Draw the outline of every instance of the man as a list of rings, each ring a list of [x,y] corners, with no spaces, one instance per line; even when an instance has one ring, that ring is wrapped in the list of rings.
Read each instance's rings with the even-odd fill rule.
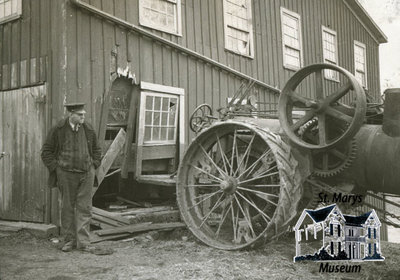
[[[61,231],[65,241],[62,251],[69,252],[76,248],[85,251],[91,251],[89,236],[89,229],[91,217],[92,201],[92,188],[94,184],[95,174],[95,170],[99,167],[101,160],[101,149],[98,144],[97,138],[95,132],[91,126],[85,122],[85,116],[84,103],[73,103],[64,105],[68,112],[68,117],[60,122],[51,129],[43,146],[41,155],[44,163],[50,171],[49,182],[50,187],[58,187],[62,194]]]

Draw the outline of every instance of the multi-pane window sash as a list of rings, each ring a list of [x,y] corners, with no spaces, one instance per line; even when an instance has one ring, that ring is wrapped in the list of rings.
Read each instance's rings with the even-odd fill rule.
[[[359,82],[360,82],[363,87],[367,88],[367,79],[366,72],[367,74],[366,63],[366,48],[364,44],[355,41],[354,48],[355,71],[355,76]]]
[[[236,53],[247,56],[253,56],[253,50],[252,21],[251,4],[251,0],[224,0],[224,13],[225,35],[225,48]]]
[[[324,62],[336,65],[338,64],[337,41],[337,37],[336,32],[323,26],[322,29],[322,34],[323,52]],[[327,68],[324,72],[325,78],[336,81],[340,80],[339,79],[339,73],[336,71],[328,69]]]
[[[281,11],[282,29],[284,64],[285,67],[295,70],[299,69],[302,65],[302,50],[301,33],[300,16],[297,14],[282,8]]]
[[[144,132],[144,144],[149,143],[175,143],[177,134],[178,98],[172,95],[160,94],[146,93],[145,117]]]
[[[139,0],[140,24],[145,26],[166,32],[175,34],[180,35],[181,32],[180,27],[180,0]]]
[[[21,0],[0,0],[0,24],[3,22],[16,18],[20,16],[22,12],[21,7]]]

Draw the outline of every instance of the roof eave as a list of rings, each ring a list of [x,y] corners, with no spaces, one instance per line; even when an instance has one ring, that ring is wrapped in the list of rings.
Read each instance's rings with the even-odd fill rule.
[[[358,1],[359,0],[344,0],[354,12],[360,19],[362,22],[369,30],[374,36],[376,40],[380,43],[386,43],[388,42],[388,38],[371,17],[368,13]]]

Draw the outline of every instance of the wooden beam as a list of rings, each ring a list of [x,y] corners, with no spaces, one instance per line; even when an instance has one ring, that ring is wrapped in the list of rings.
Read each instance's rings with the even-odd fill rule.
[[[98,188],[99,184],[100,185],[111,166],[115,159],[118,155],[122,149],[125,143],[126,137],[126,132],[122,129],[121,128],[118,134],[110,146],[102,160],[101,164],[96,173],[98,183],[97,187],[94,187],[92,193],[92,197],[93,197]]]
[[[134,134],[135,129],[137,120],[137,103],[139,99],[140,91],[139,87],[136,85],[134,85],[131,92],[131,100],[129,109],[129,113],[127,123],[127,137],[126,141],[127,145],[125,145],[125,150],[121,171],[121,177],[125,179],[129,178],[128,177],[128,168],[129,156],[131,155],[132,143],[134,137],[137,137]],[[137,142],[136,140],[135,143]]]
[[[127,226],[123,226],[113,229],[107,229],[95,231],[96,234],[100,236],[112,235],[116,234],[127,233],[133,233],[145,231],[170,229],[186,227],[187,226],[183,223],[179,222],[169,223],[156,223],[152,224],[151,222],[147,222],[147,223],[136,224]]]

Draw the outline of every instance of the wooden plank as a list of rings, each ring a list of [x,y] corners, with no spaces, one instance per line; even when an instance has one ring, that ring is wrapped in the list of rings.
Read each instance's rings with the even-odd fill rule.
[[[178,210],[165,210],[167,211],[162,211],[151,213],[140,214],[132,216],[127,216],[125,217],[129,219],[130,223],[130,224],[134,224],[146,222],[160,223],[171,222],[179,222],[181,221],[180,216],[180,211]]]
[[[114,227],[119,227],[125,225],[113,219],[101,216],[94,213],[92,215],[92,219],[95,220],[99,221],[103,223],[108,224]]]
[[[155,223],[153,224],[149,223],[145,223],[137,224],[111,229],[99,230],[95,232],[97,235],[102,236],[124,233],[128,232],[129,233],[144,232],[142,231],[160,230],[171,229],[187,227],[184,223],[178,222],[174,222],[172,223]]]
[[[117,235],[102,236],[102,237],[96,234],[96,231],[94,231],[90,233],[90,242],[92,243],[96,243],[108,240],[111,240],[118,239],[130,236],[132,235],[129,233],[115,234]]]
[[[101,164],[99,168],[98,169],[96,174],[98,182],[98,186],[100,185],[111,166],[115,159],[121,151],[125,143],[126,135],[125,131],[121,128],[120,131],[107,151],[101,162]],[[94,188],[93,189],[92,196],[94,195],[98,187]]]
[[[169,206],[155,206],[157,207],[145,208],[139,208],[132,210],[133,209],[122,210],[120,214],[123,216],[128,215],[135,215],[149,213],[153,213],[162,211],[173,210],[173,207]]]
[[[96,207],[92,207],[92,213],[97,214],[95,215],[111,219],[123,224],[129,224],[129,220],[127,218],[123,217],[122,217],[120,213],[113,213]]]

